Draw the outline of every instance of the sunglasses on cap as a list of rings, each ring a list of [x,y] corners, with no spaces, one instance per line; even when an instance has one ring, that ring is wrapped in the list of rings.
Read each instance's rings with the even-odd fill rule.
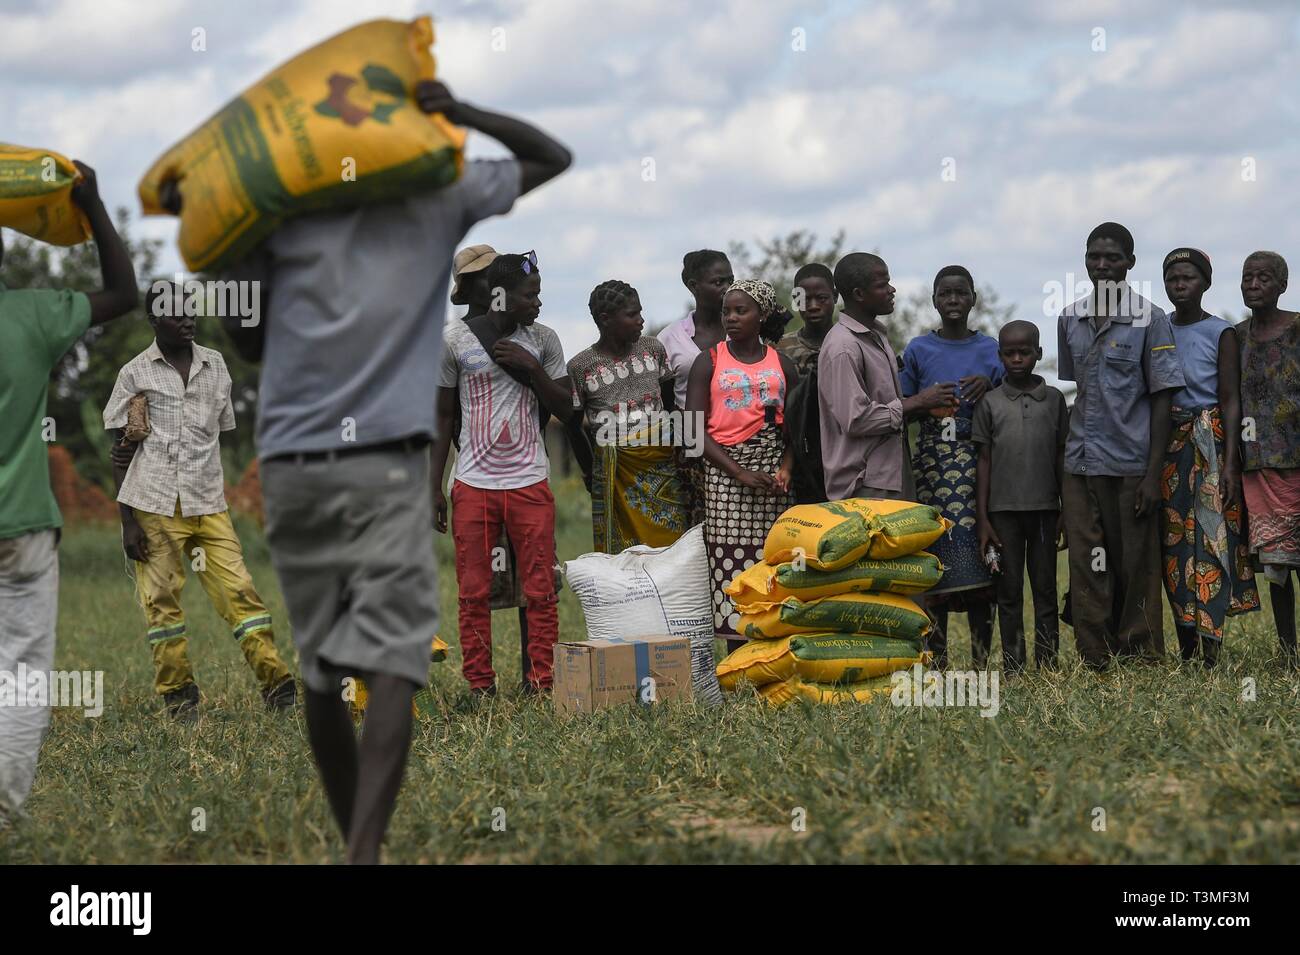
[[[521,271],[526,275],[531,274],[538,266],[538,261],[535,249],[523,255],[524,260],[521,264]]]

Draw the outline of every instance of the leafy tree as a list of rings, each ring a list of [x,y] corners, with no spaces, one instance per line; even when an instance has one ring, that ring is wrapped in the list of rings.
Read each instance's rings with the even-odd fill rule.
[[[752,248],[747,243],[733,242],[729,244],[728,254],[737,278],[757,279],[771,284],[777,292],[778,301],[790,310],[794,275],[805,264],[821,262],[833,270],[835,264],[844,253],[845,230],[841,229],[832,236],[827,245],[817,249],[817,235],[806,230],[797,230],[771,240],[755,239]],[[797,314],[786,331],[794,331],[802,324]]]

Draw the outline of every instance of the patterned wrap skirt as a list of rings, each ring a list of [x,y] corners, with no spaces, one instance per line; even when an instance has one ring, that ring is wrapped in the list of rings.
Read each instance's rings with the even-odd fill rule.
[[[1222,641],[1226,617],[1260,609],[1254,571],[1242,530],[1242,516],[1240,506],[1225,507],[1220,486],[1224,461],[1224,434],[1218,406],[1195,410],[1173,409],[1174,425],[1161,475],[1161,492],[1163,501],[1162,540],[1163,578],[1175,624],[1179,627],[1194,627],[1200,637]]]
[[[1283,571],[1290,568],[1300,569],[1300,469],[1262,469],[1244,472],[1243,489],[1248,515],[1250,549],[1272,582],[1284,579],[1282,573],[1272,574],[1270,567]]]
[[[948,420],[926,417],[921,420],[914,465],[917,502],[935,507],[954,524],[952,529],[926,549],[941,560],[945,572],[938,585],[926,593],[926,597],[989,589],[987,594],[973,593],[963,594],[966,599],[988,599],[992,598],[992,578],[980,552],[977,529],[976,488],[978,449],[971,437],[971,419],[959,416]],[[950,602],[951,609],[961,609],[963,597]],[[945,420],[956,426],[948,432]]]
[[[736,575],[762,559],[762,549],[771,526],[795,501],[792,494],[773,493],[742,486],[706,459],[704,463],[706,513],[704,534],[711,575],[715,630],[719,638],[739,639],[739,613],[724,589]],[[751,438],[737,445],[723,447],[741,468],[775,475],[786,446],[780,425],[767,425]]]
[[[666,444],[650,444],[651,436],[648,430],[631,436],[627,445],[596,445],[593,466],[592,497],[593,538],[596,551],[614,555],[637,543],[660,548],[674,543],[688,527],[688,499],[674,447]]]

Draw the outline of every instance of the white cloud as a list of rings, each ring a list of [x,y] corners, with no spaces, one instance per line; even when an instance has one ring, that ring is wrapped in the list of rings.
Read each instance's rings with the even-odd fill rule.
[[[1175,244],[1202,244],[1217,264],[1208,305],[1241,312],[1232,274],[1252,247],[1295,248],[1300,232],[1292,187],[1300,173],[1293,135],[1297,12],[1293,3],[1174,2],[1050,4],[1021,0],[978,5],[950,0],[857,4],[848,0],[811,3],[557,0],[445,0],[434,9],[440,74],[467,101],[535,121],[574,149],[577,164],[565,177],[520,202],[510,216],[478,225],[470,239],[512,249],[536,248],[544,265],[544,320],[559,329],[570,354],[594,339],[585,301],[595,283],[616,276],[637,286],[651,322],[677,318],[687,297],[678,277],[683,251],[807,228],[825,238],[845,227],[849,247],[881,249],[900,282],[921,287],[942,264],[960,260],[1030,319],[1041,309],[1042,283],[1082,269],[1082,242],[1089,228],[1108,217],[1127,222],[1139,239],[1138,278],[1158,282],[1158,258]],[[409,18],[429,8],[419,0],[357,4],[352,0],[57,1],[37,9],[1,0],[0,73],[19,94],[0,100],[0,125],[7,140],[74,153],[97,167],[106,199],[136,209],[135,184],[155,157],[272,66],[365,18]],[[169,238],[164,270],[176,267],[173,220],[140,223],[138,232]],[[500,155],[501,146],[474,134],[471,155]],[[957,182],[940,180],[940,161],[949,155],[957,161]],[[190,30],[207,29],[207,52],[190,50]],[[1091,52],[1091,30],[1106,29],[1107,52]],[[1243,183],[1239,164],[1253,156],[1259,178]],[[807,51],[790,49],[794,27],[806,30]],[[495,27],[505,29],[506,51],[490,49]],[[655,159],[655,181],[641,177],[645,157]]]

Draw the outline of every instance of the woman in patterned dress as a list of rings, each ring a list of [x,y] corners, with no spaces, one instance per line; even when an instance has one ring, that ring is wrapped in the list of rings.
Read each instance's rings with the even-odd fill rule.
[[[1253,312],[1237,329],[1241,354],[1242,422],[1251,421],[1251,433],[1243,433],[1243,495],[1248,514],[1249,546],[1269,582],[1272,610],[1285,662],[1291,667],[1300,666],[1297,645],[1293,572],[1300,574],[1300,313],[1280,310],[1277,302],[1287,287],[1288,267],[1281,254],[1266,251],[1252,253],[1243,264],[1241,287],[1244,304]]]
[[[723,299],[723,322],[727,337],[697,358],[691,368],[686,401],[688,413],[702,414],[706,422],[704,449],[705,497],[705,539],[712,579],[715,634],[727,641],[729,651],[743,645],[738,628],[739,614],[724,589],[734,576],[761,560],[763,544],[772,524],[794,501],[790,488],[793,457],[784,429],[786,399],[798,378],[793,363],[774,348],[790,315],[778,308],[774,288],[765,282],[741,281],[729,286]]]
[[[1173,250],[1164,260],[1165,291],[1174,307],[1171,324],[1186,384],[1173,395],[1172,406],[1173,425],[1161,477],[1163,576],[1183,660],[1193,660],[1199,648],[1206,669],[1215,665],[1223,640],[1226,617],[1260,609],[1259,597],[1242,531],[1241,474],[1238,437],[1241,423],[1239,354],[1236,334],[1230,322],[1204,311],[1200,302],[1212,279],[1209,258],[1199,250],[1183,248]]]
[[[570,421],[585,433],[575,436],[574,446],[592,499],[593,538],[596,551],[614,554],[636,544],[665,547],[677,540],[687,527],[687,493],[676,461],[673,432],[664,413],[666,400],[671,407],[674,380],[662,342],[645,334],[638,291],[623,281],[609,280],[594,288],[588,304],[600,334],[598,342],[571,358],[567,366],[572,381],[574,406],[578,413]],[[584,437],[591,455],[581,454]]]

